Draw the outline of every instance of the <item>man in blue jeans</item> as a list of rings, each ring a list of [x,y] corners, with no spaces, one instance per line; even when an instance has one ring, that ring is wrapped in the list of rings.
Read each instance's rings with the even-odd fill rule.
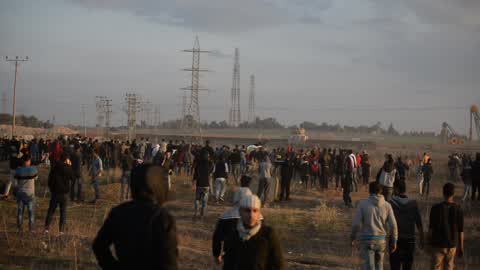
[[[17,183],[16,189],[17,209],[17,226],[19,231],[23,230],[22,229],[23,219],[23,213],[26,206],[28,208],[29,218],[29,231],[32,232],[33,231],[34,217],[34,209],[35,187],[35,181],[38,177],[38,172],[37,168],[31,165],[31,159],[30,155],[26,154],[22,158],[23,165],[15,170],[14,178],[16,179]]]
[[[381,194],[382,190],[381,186],[375,182],[369,183],[369,190],[370,194],[369,198],[360,201],[358,205],[353,219],[351,236],[352,246],[355,244],[357,232],[360,232],[360,248],[363,265],[361,269],[368,270],[383,270],[383,260],[386,247],[388,228],[391,232],[390,245],[390,252],[395,252],[397,248],[398,230],[393,210],[390,203],[386,202],[384,198]]]
[[[98,154],[97,150],[94,150],[91,164],[90,169],[91,184],[93,187],[95,194],[95,199],[90,203],[96,203],[96,201],[100,198],[99,183],[99,177],[100,177],[103,170],[103,164],[101,159]]]

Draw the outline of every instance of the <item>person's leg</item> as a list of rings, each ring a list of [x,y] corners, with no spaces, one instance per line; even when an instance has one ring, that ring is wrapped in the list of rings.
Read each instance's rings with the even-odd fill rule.
[[[415,249],[415,243],[407,243],[405,246],[404,251],[403,266],[402,270],[411,270],[413,269],[413,265]]]
[[[264,190],[263,205],[268,202],[268,198],[270,193],[270,188],[272,179],[270,178],[266,178],[265,181],[264,186]]]
[[[96,177],[92,183],[93,188],[95,193],[95,201],[99,199],[100,197],[99,182],[98,184],[99,179],[97,178]]]
[[[65,195],[61,195],[63,196],[60,196],[58,202],[59,202],[60,210],[60,215],[59,230],[62,234],[64,232],[66,221],[66,216],[67,200]]]
[[[361,243],[360,252],[363,267],[361,268],[364,270],[375,270],[375,253],[373,249],[372,248],[372,244],[368,242],[363,242],[365,243]]]
[[[221,188],[222,183],[221,182],[221,178],[216,178],[215,181],[215,189],[214,193],[216,201],[219,202],[220,198],[221,189],[222,187]]]
[[[375,241],[375,247],[374,245],[375,253],[375,269],[378,270],[383,270],[383,264],[386,246],[386,245],[385,241]]]
[[[285,186],[286,190],[285,192],[286,196],[285,199],[288,200],[289,200],[290,193],[291,179],[292,178],[287,178],[286,181],[286,188]]]
[[[45,230],[48,231],[49,229],[49,227],[52,221],[53,215],[55,212],[57,205],[56,195],[52,194],[51,195],[51,196],[47,213],[45,221]]]
[[[82,200],[82,196],[83,180],[81,176],[77,178],[77,190],[76,197],[77,201],[81,201]]]
[[[25,205],[23,200],[21,199],[23,198],[17,198],[17,229],[20,230],[21,230],[23,222],[23,215],[24,207]]]
[[[27,206],[28,207],[29,221],[29,231],[32,232],[34,228],[34,212],[35,202],[34,197],[30,198],[29,198]]]
[[[432,248],[431,267],[432,270],[444,270],[443,267],[445,255],[446,255],[445,252],[446,249],[440,248]]]
[[[475,199],[477,191],[479,187],[478,185],[479,184],[475,182],[477,181],[472,181],[472,185],[471,198],[472,202],[474,202],[476,198]]]
[[[402,264],[400,247],[398,246],[397,245],[397,250],[394,252],[390,254],[390,259],[389,257],[390,265],[390,269],[393,270],[400,270],[401,268],[401,264]]]
[[[201,216],[202,216],[206,215],[207,211],[208,201],[209,191],[209,187],[204,187],[203,190],[202,203]]]
[[[196,187],[195,195],[194,208],[194,215],[196,218],[198,211],[199,205],[201,198],[201,192],[199,187]]]
[[[286,178],[282,177],[281,176],[280,183],[280,200],[283,200],[285,198],[286,188]]]
[[[223,201],[224,201],[224,197],[226,192],[227,186],[227,180],[226,178],[222,178],[222,182],[220,196],[220,200]]]
[[[76,182],[76,179],[75,178],[70,181],[70,191],[69,196],[70,194],[70,199],[73,203],[74,199]]]
[[[264,192],[263,193],[264,187],[264,178],[260,178],[258,182],[257,195],[262,201],[262,195]]]
[[[456,248],[448,248],[446,252],[444,262],[444,269],[449,270],[454,270],[454,260],[456,252]]]

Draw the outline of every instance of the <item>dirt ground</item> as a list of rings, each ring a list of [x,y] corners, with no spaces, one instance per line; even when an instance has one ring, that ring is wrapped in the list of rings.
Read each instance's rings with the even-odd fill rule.
[[[15,223],[16,204],[14,200],[0,201],[0,269],[98,269],[93,254],[90,249],[93,238],[111,208],[119,203],[119,172],[112,172],[112,177],[101,186],[102,198],[96,205],[88,204],[70,204],[67,213],[67,233],[62,236],[58,236],[58,211],[49,235],[43,234],[43,225],[48,204],[48,195],[45,191],[47,168],[41,168],[41,175],[36,188],[35,233],[27,233],[27,218],[24,214],[24,232],[18,232]],[[332,189],[323,193],[317,190],[304,190],[303,186],[294,185],[292,201],[271,204],[262,210],[266,222],[276,228],[282,241],[284,253],[289,269],[360,269],[359,251],[350,246],[349,240],[351,221],[354,209],[343,208],[341,192]],[[211,251],[211,239],[217,218],[231,205],[227,204],[220,205],[210,202],[207,218],[202,221],[192,220],[194,195],[189,184],[191,180],[186,177],[174,177],[175,192],[172,200],[166,205],[176,218],[180,252],[179,263],[180,269],[214,269]],[[465,244],[466,250],[464,258],[457,261],[457,269],[480,269],[480,202],[475,204],[464,204],[465,214]],[[425,228],[428,228],[428,216],[430,207],[441,200],[440,191],[445,180],[446,152],[432,153],[435,173],[430,199],[418,198],[416,191],[416,182],[413,177],[407,180],[410,197],[418,199],[421,209]],[[415,260],[415,269],[429,269],[428,253],[417,249]],[[385,149],[381,149],[372,154],[375,165],[371,174],[376,173]],[[8,178],[8,164],[4,161],[0,166],[0,181],[5,182]],[[358,192],[351,194],[354,202],[367,197],[366,187],[362,186]],[[92,188],[86,183],[85,188],[87,201],[93,198]],[[458,183],[456,202],[460,202],[459,196],[463,193],[463,184]],[[256,191],[257,185],[254,181],[251,190]],[[229,197],[234,188],[229,185]],[[388,270],[388,256],[385,261]],[[112,179],[116,179],[115,183],[111,183]],[[418,149],[411,149],[412,153]]]

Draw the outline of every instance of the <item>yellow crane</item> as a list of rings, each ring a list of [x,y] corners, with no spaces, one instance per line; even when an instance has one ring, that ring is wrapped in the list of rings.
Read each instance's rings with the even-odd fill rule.
[[[480,142],[480,115],[478,109],[479,108],[475,105],[472,105],[470,108],[470,121],[469,140],[471,142],[473,142],[473,135],[474,131],[473,127],[475,126],[476,133],[477,137],[477,141],[478,139]]]

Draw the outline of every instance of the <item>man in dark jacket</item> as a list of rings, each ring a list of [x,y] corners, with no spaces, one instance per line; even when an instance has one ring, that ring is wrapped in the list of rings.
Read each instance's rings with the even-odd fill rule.
[[[133,169],[131,175],[132,181],[130,182],[133,200],[123,203],[112,209],[93,242],[93,250],[99,265],[103,269],[111,269],[174,270],[178,269],[177,260],[178,254],[175,218],[162,206],[168,195],[167,182],[160,166],[149,164],[142,164]],[[110,248],[113,244],[116,256],[114,257]]]
[[[212,166],[209,160],[209,152],[202,149],[203,153],[200,154],[199,159],[195,158],[194,172],[192,184],[193,189],[195,192],[194,213],[194,217],[197,217],[197,213],[200,207],[200,217],[203,217],[206,213],[208,200],[208,196],[210,188],[210,175]]]
[[[60,234],[63,234],[66,221],[67,195],[70,190],[70,182],[75,176],[71,166],[71,162],[66,154],[62,153],[60,157],[59,161],[54,163],[49,175],[48,180],[48,185],[51,196],[46,218],[45,223],[45,232],[48,233],[51,222],[57,206],[60,206],[60,217],[59,228]]]
[[[223,262],[223,270],[241,270],[245,269],[254,270],[285,270],[285,265],[280,242],[273,228],[262,223],[260,210],[261,204],[260,199],[255,195],[247,195],[241,199],[239,204],[240,208],[239,213],[241,218],[237,219],[230,219],[223,223],[219,223],[214,233],[212,249],[215,262],[219,265]],[[221,245],[215,244],[224,241],[223,252],[222,256]]]
[[[284,161],[277,161],[276,164],[280,165],[280,183],[281,189],[280,196],[280,200],[289,200],[290,192],[290,185],[294,170],[294,154],[295,153],[291,152],[286,154],[286,157]]]
[[[83,198],[81,197],[82,191],[82,187],[83,183],[82,176],[82,159],[83,161],[82,155],[80,150],[80,146],[77,142],[74,147],[74,151],[71,156],[72,169],[74,174],[74,177],[71,182],[70,193],[70,197],[71,201],[75,200],[79,201]],[[77,192],[75,192],[75,186],[77,186]]]
[[[472,164],[472,203],[477,197],[477,200],[480,200],[480,153],[476,153],[476,159]],[[478,196],[475,195],[478,193]]]
[[[424,242],[424,238],[422,221],[418,206],[416,201],[409,199],[406,195],[406,185],[405,181],[398,181],[395,194],[390,202],[396,219],[398,230],[397,250],[390,255],[390,262],[391,270],[411,270],[412,268],[415,249],[415,227],[417,228],[420,238],[420,248],[423,248]]]

